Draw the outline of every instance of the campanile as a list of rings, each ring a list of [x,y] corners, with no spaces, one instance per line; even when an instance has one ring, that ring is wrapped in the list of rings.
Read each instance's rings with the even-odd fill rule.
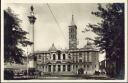
[[[70,50],[77,49],[77,27],[75,23],[74,22],[74,15],[72,15],[72,18],[71,23],[69,27],[69,48]]]

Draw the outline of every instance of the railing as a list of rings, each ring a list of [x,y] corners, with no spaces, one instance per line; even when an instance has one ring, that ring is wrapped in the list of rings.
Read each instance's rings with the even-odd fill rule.
[[[46,61],[43,63],[42,64],[55,63],[62,63],[73,62],[72,60],[48,60],[50,61]]]

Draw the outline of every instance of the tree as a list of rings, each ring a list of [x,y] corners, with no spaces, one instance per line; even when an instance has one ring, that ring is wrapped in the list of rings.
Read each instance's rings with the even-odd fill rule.
[[[28,41],[26,35],[27,34],[29,33],[23,30],[22,29],[20,26],[21,21],[13,11],[9,8],[6,10],[4,10],[4,62],[8,62],[12,63],[16,62],[14,63],[22,63],[22,60],[24,56],[23,55],[24,50],[19,47],[19,45],[23,45],[21,46],[26,47],[28,45],[32,45],[32,42]]]
[[[125,36],[124,35],[124,4],[122,3],[114,3],[112,4],[106,4],[106,6],[104,7],[100,4],[98,4],[98,11],[94,12],[92,12],[92,14],[100,18],[101,18],[101,23],[93,24],[88,24],[88,27],[94,32],[98,35],[95,39],[94,41],[96,45],[100,47],[100,50],[106,52],[106,66],[107,64],[106,70],[108,75],[112,77],[120,76],[122,73],[122,78],[124,75],[124,61],[125,63],[124,58],[124,42],[125,44],[124,40]]]

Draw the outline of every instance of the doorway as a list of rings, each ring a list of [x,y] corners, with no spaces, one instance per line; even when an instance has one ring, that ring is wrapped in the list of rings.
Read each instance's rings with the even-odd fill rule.
[[[81,68],[79,69],[78,70],[78,75],[80,75],[84,74],[84,70],[85,69]]]

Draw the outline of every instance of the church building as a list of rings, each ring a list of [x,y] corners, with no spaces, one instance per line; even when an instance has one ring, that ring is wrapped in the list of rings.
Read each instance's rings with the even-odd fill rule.
[[[74,22],[74,18],[72,14],[72,18],[71,25],[69,27],[69,49],[58,50],[55,46],[56,45],[52,44],[51,49],[50,47],[48,51],[42,51],[38,52],[40,51],[34,53],[35,58],[36,56],[36,61],[34,62],[35,64],[35,68],[40,71],[42,75],[46,74],[55,75],[76,75],[80,74],[85,75],[92,75],[97,71],[99,70],[99,51],[95,48],[94,47],[91,43],[87,42],[87,46],[86,44],[83,48],[77,48],[77,27],[75,23]]]

